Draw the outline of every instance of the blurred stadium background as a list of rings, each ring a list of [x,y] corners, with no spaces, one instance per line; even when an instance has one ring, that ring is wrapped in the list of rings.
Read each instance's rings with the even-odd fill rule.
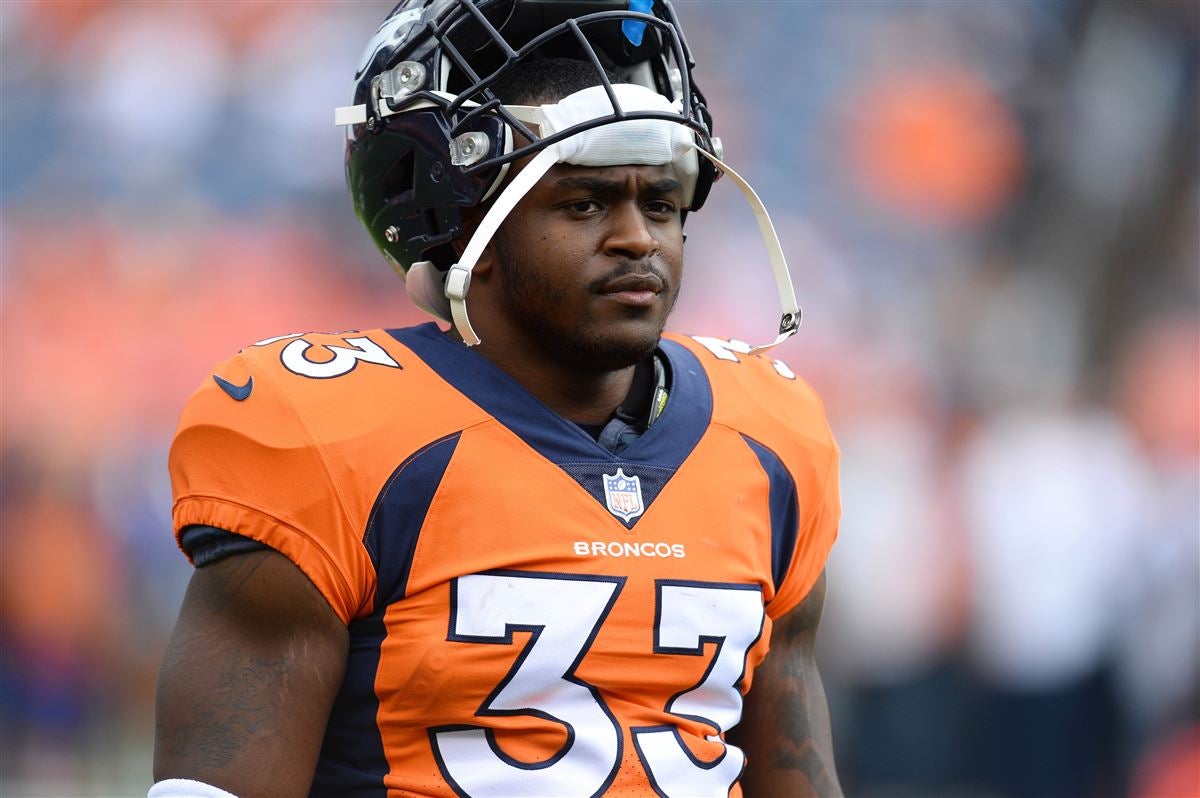
[[[750,177],[777,220],[808,317],[781,355],[822,390],[844,451],[844,526],[829,568],[830,595],[821,643],[844,785],[851,796],[1192,796],[1200,794],[1200,185],[1197,162],[1200,7],[1194,0],[1148,2],[770,2],[677,0],[730,163]],[[0,3],[0,247],[3,335],[0,793],[6,796],[137,796],[149,786],[155,672],[191,569],[172,543],[166,455],[179,409],[213,364],[253,340],[290,331],[398,326],[422,320],[351,214],[331,108],[348,100],[354,63],[391,2],[5,2]],[[688,284],[674,329],[762,340],[774,325],[775,301],[752,220],[733,187],[721,186],[690,227]]]

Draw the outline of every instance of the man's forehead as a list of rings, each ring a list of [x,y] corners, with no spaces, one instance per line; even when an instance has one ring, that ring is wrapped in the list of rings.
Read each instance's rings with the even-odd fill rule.
[[[672,164],[656,165],[642,165],[634,164],[603,166],[583,166],[565,163],[556,163],[539,181],[539,186],[554,187],[569,187],[587,184],[625,184],[633,180],[640,187],[651,185],[670,190],[677,190],[681,188],[676,170]]]

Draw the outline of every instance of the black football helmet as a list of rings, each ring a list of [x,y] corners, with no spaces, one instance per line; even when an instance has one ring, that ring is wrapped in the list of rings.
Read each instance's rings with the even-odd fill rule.
[[[476,206],[488,199],[502,181],[509,163],[586,129],[621,119],[660,118],[684,124],[694,132],[697,146],[719,157],[720,142],[712,138],[712,121],[702,95],[691,76],[694,63],[670,2],[663,0],[404,0],[393,9],[368,45],[357,70],[353,106],[338,110],[338,123],[347,125],[346,171],[356,213],[392,266],[404,276],[415,263],[426,261],[443,273],[456,259],[450,243],[462,234],[461,209]],[[631,83],[651,89],[677,104],[678,112],[638,111],[615,113],[541,137],[507,111],[492,88],[518,61],[564,56],[590,62],[612,98],[612,83]],[[719,171],[703,157],[689,210],[699,209]],[[530,142],[515,148],[513,130]]]

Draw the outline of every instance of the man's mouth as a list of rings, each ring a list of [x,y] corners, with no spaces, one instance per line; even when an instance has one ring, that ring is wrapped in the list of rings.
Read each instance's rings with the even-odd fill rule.
[[[664,287],[663,280],[653,273],[638,273],[621,275],[603,284],[598,293],[623,304],[638,306],[647,306],[652,304]]]

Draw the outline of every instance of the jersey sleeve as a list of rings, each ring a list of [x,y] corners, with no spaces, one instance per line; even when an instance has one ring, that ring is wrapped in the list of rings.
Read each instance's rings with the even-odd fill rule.
[[[841,511],[839,487],[839,452],[831,433],[828,438],[827,463],[811,470],[808,478],[796,481],[801,514],[798,525],[796,543],[787,573],[781,585],[767,607],[767,614],[775,620],[799,605],[819,579],[838,533]]]
[[[669,339],[690,349],[706,372],[713,389],[713,422],[739,431],[755,451],[768,479],[772,521],[771,562],[774,590],[770,592],[765,611],[773,619],[779,618],[801,603],[819,579],[838,532],[840,505],[838,472],[840,454],[821,399],[816,390],[781,361],[762,355],[752,355],[749,344],[712,337],[671,335]],[[785,563],[780,575],[778,563]]]
[[[273,381],[269,370],[242,354],[218,366],[215,377],[208,378],[187,402],[170,452],[169,464],[173,493],[173,524],[177,541],[186,526],[202,525],[230,531],[261,542],[285,555],[305,573],[345,623],[370,611],[374,593],[374,571],[357,532],[348,517],[318,441],[313,439],[302,417]]]

